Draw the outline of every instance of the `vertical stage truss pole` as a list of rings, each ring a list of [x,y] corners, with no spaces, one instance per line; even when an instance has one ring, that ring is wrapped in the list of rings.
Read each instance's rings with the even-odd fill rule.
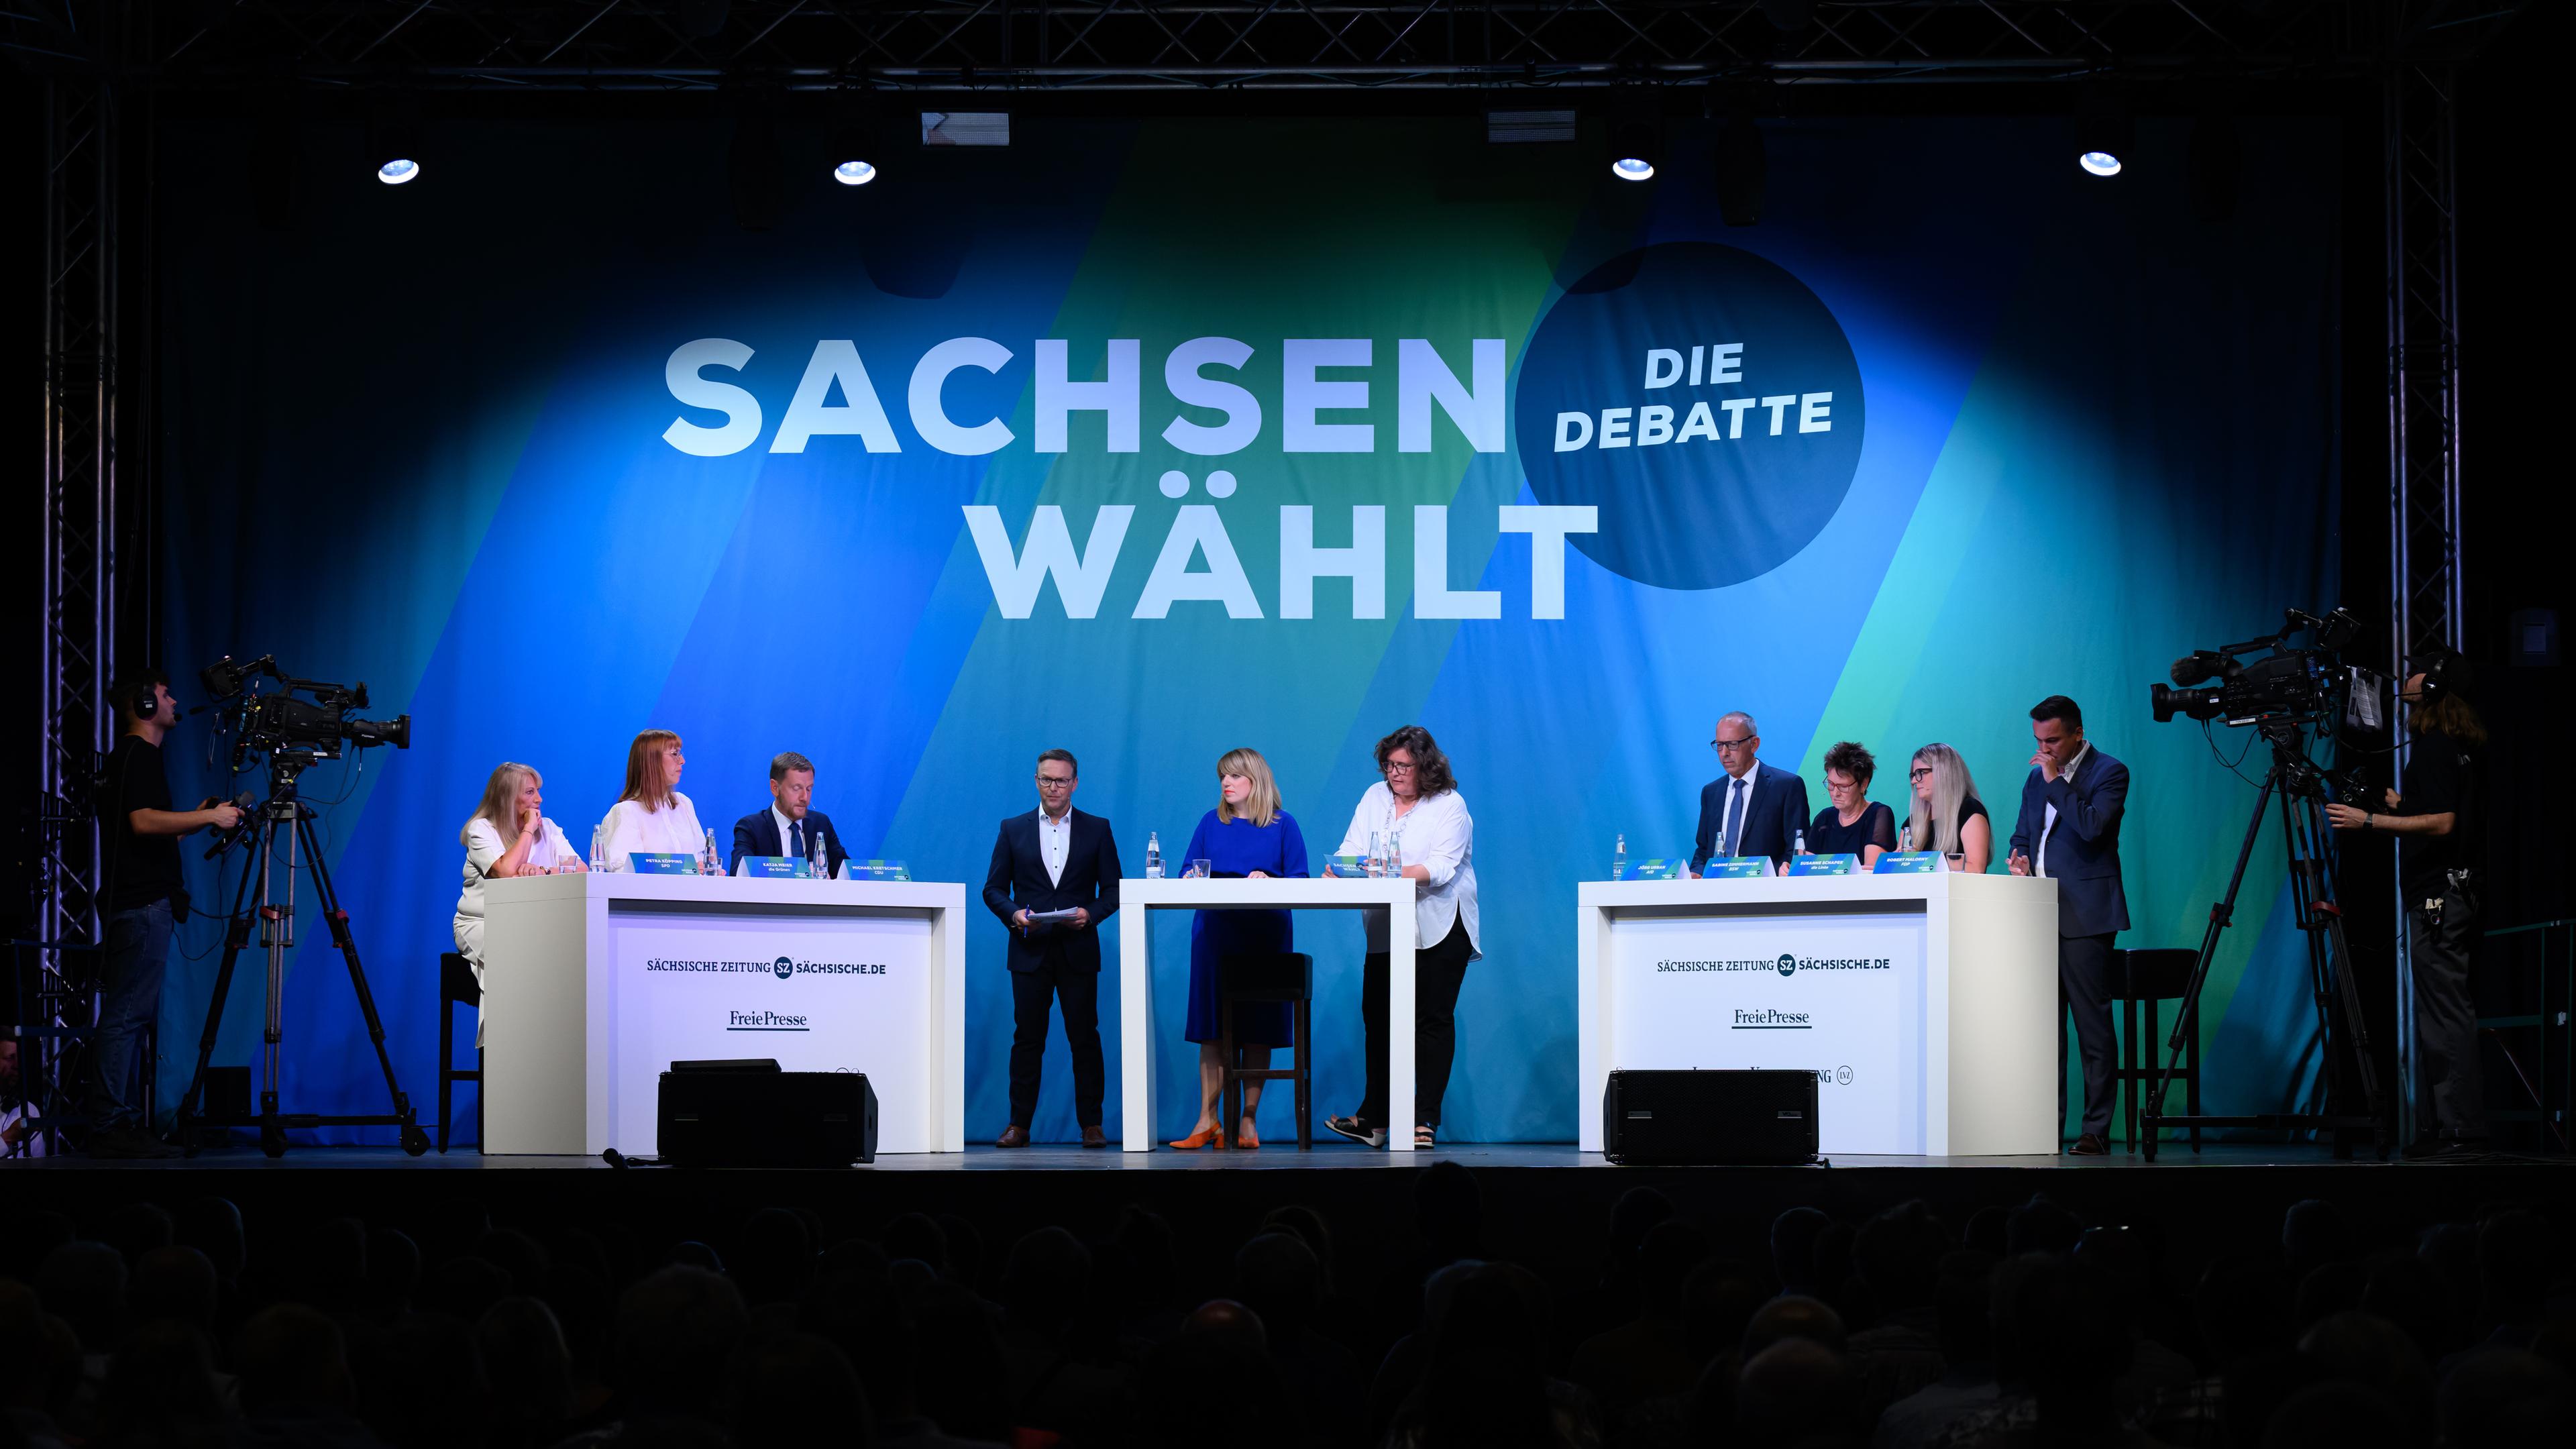
[[[2449,61],[2409,59],[2402,38],[2388,69],[2383,102],[2388,372],[2390,579],[2392,669],[2434,647],[2465,647],[2461,567],[2460,430],[2455,112],[2457,70]],[[2395,985],[2401,1134],[2412,1137],[2416,1077],[2413,981],[2403,884],[2395,888]],[[2396,720],[2400,767],[2406,758],[2403,720]],[[2390,869],[2394,879],[2396,845],[2390,843]]]
[[[79,7],[90,26],[91,62],[54,69],[44,89],[42,514],[39,523],[38,789],[43,856],[38,874],[34,974],[30,1039],[40,1048],[27,1076],[50,1118],[65,1104],[65,1034],[94,1024],[86,992],[74,990],[63,945],[103,942],[101,839],[86,797],[112,730],[106,694],[114,662],[118,444],[120,105],[112,67],[122,6],[103,1]]]

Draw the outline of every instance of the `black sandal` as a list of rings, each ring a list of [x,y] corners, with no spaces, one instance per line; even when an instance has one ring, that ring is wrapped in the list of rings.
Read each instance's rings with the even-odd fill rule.
[[[1436,1147],[1436,1126],[1429,1124],[1418,1124],[1414,1131],[1414,1146],[1416,1150],[1429,1150]]]

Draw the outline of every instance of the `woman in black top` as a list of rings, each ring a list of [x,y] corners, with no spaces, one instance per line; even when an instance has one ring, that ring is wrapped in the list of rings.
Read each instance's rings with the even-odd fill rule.
[[[1859,743],[1846,741],[1832,746],[1824,757],[1824,772],[1831,803],[1816,815],[1807,832],[1809,848],[1817,854],[1849,854],[1859,856],[1861,870],[1872,870],[1880,856],[1895,849],[1897,841],[1893,812],[1887,805],[1868,801],[1868,792],[1874,773],[1874,757]]]
[[[1911,820],[1914,848],[1940,851],[1950,857],[1951,869],[1984,874],[1992,858],[1992,826],[1963,758],[1947,744],[1934,743],[1924,746],[1913,754],[1909,775],[1914,797]]]

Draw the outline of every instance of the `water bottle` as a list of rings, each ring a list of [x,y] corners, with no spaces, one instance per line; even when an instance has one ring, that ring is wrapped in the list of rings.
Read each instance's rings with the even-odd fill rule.
[[[708,828],[704,835],[704,843],[700,860],[700,874],[705,875],[715,875],[720,873],[720,867],[717,848],[712,829]]]
[[[810,872],[813,878],[820,880],[829,878],[828,869],[828,852],[820,830],[810,830],[808,834],[810,847]]]
[[[1899,853],[1908,853],[1914,849],[1912,828],[1910,820],[1900,827],[1900,836],[1898,846]]]
[[[1793,844],[1793,855],[1803,856],[1808,853],[1802,828],[1794,833]]]
[[[1614,881],[1624,878],[1626,867],[1626,854],[1624,832],[1615,838],[1613,865],[1610,879]]]
[[[596,872],[606,871],[607,867],[603,841],[604,825],[595,825],[589,858],[590,869]]]
[[[1146,851],[1145,878],[1151,880],[1163,878],[1164,874],[1162,854],[1159,845],[1158,835],[1149,831],[1149,839]]]
[[[1372,831],[1369,838],[1368,852],[1364,865],[1365,873],[1372,878],[1384,877],[1388,872],[1387,834],[1382,831]]]

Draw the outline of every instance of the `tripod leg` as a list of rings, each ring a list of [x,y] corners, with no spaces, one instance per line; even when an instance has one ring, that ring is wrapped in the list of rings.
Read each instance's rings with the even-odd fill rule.
[[[399,1084],[385,1041],[385,1034],[345,912],[341,908],[320,851],[315,846],[310,817],[298,817],[298,831],[303,834],[318,901],[334,942],[345,959],[356,999],[386,1083],[394,1114],[400,1119],[399,1138],[407,1154],[421,1156],[429,1146],[426,1134],[415,1123],[412,1107]]]
[[[2265,778],[2250,817],[2223,899],[2212,907],[2202,943],[2184,993],[2179,1004],[2163,1067],[2156,1073],[2140,1133],[2143,1159],[2152,1163],[2156,1155],[2165,1096],[2182,1061],[2186,1044],[2197,1030],[2197,1005],[2223,931],[2232,921],[2233,910],[2271,798],[2280,783],[2277,768]]]
[[[198,1053],[190,1083],[179,1105],[176,1126],[182,1147],[192,1155],[198,1148],[196,1121],[210,1059],[215,1048],[237,960],[248,942],[250,917],[246,910],[254,873],[246,869],[227,923],[224,949],[200,1038]],[[264,842],[254,840],[254,848],[264,848]]]

